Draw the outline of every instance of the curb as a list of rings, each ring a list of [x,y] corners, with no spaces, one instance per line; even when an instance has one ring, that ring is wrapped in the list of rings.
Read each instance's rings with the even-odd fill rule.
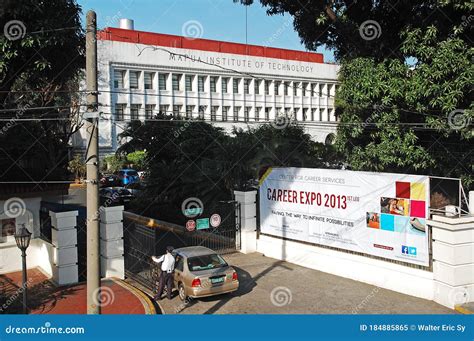
[[[473,314],[474,314],[474,311],[469,310],[469,309],[464,307],[461,305],[456,305],[454,308],[454,310],[462,314],[468,315]]]
[[[147,295],[140,290],[120,279],[116,278],[111,278],[114,282],[130,291],[131,292],[140,300],[143,305],[145,309],[145,314],[150,315],[157,315],[156,310],[154,305]]]

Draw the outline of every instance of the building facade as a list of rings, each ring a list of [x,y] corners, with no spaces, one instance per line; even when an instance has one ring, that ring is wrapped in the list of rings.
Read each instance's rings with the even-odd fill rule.
[[[152,119],[155,113],[164,112],[184,118],[200,118],[222,127],[229,131],[235,126],[240,127],[275,121],[277,117],[288,117],[303,124],[316,141],[325,142],[335,131],[337,123],[334,107],[334,97],[337,90],[337,79],[338,65],[324,63],[322,54],[200,39],[138,31],[128,28],[106,28],[98,34],[99,101],[102,114],[99,141],[102,154],[114,152],[122,142],[117,138],[130,120],[142,120]],[[87,137],[85,130],[81,130],[75,141],[76,146],[85,147]]]

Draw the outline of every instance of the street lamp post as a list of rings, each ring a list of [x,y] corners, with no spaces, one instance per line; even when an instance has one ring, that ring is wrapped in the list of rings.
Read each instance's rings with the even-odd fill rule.
[[[23,223],[22,226],[17,232],[14,237],[17,245],[20,250],[21,250],[22,254],[22,278],[23,300],[23,314],[27,314],[27,278],[26,255],[26,250],[29,246],[31,238],[31,233],[25,226]]]

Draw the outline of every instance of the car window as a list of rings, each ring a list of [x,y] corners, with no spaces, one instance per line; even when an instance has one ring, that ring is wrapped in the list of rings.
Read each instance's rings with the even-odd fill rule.
[[[129,171],[126,173],[130,176],[138,176],[138,173],[135,171]]]
[[[218,268],[227,266],[227,264],[222,257],[217,254],[208,254],[210,255],[205,255],[188,258],[188,267],[190,271],[198,271]]]

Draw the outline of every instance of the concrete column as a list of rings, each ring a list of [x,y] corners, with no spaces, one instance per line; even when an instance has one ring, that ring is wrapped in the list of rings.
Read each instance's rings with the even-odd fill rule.
[[[451,308],[463,304],[474,301],[474,216],[451,217],[434,215],[428,223],[432,228],[433,250],[434,301]]]
[[[249,253],[256,252],[257,246],[257,236],[256,205],[256,200],[257,190],[244,192],[240,191],[234,191],[235,200],[240,203],[241,209],[241,252],[246,254]]]
[[[77,235],[77,219],[78,211],[58,212],[54,212],[50,211],[49,214],[51,218],[52,230],[52,243],[54,247],[53,256],[53,266],[52,264],[53,280],[59,285],[64,285],[78,282],[78,272]]]
[[[469,213],[472,215],[474,215],[474,191],[470,191],[469,194]]]
[[[100,242],[101,264],[101,277],[114,277],[122,279],[125,279],[124,256],[123,223],[123,206],[115,206],[102,209],[100,213]]]

